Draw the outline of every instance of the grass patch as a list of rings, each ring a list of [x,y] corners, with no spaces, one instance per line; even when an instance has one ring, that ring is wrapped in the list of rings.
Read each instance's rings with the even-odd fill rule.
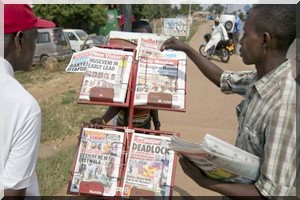
[[[203,21],[194,21],[190,29],[190,35],[187,40],[188,41],[192,40],[191,39],[197,31],[200,25],[206,22],[202,20]]]
[[[202,20],[203,21],[194,21],[191,26],[190,29],[190,34],[188,38],[184,37],[179,37],[180,40],[186,42],[190,41],[191,39],[197,31],[200,25],[206,22]]]
[[[75,152],[76,148],[74,147],[67,147],[69,148],[64,148],[60,151],[54,155],[48,158],[44,159],[38,159],[36,169],[37,176],[38,178],[41,196],[51,196],[55,195],[59,191],[68,183],[73,162]]]
[[[42,111],[42,129],[41,142],[45,142],[50,140],[54,140],[59,138],[63,138],[68,135],[78,134],[81,121],[85,121],[88,122],[91,118],[102,116],[103,112],[104,106],[94,105],[87,105],[77,104],[78,95],[76,89],[71,89],[61,94],[51,97],[44,100],[40,102],[40,106]]]
[[[59,62],[59,67],[57,70],[53,71],[46,70],[45,67],[44,67],[40,65],[36,65],[29,70],[31,71],[19,71],[15,72],[15,77],[20,83],[24,85],[31,84],[38,84],[45,81],[50,80],[56,77],[57,74],[59,74],[64,71],[70,60],[70,58],[69,58]]]

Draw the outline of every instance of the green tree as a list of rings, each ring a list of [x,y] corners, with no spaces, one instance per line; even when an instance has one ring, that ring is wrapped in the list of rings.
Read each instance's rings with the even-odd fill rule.
[[[189,14],[189,4],[181,4],[180,10],[180,14],[187,15]],[[203,9],[200,4],[191,4],[191,14],[196,11],[201,11]]]
[[[225,7],[220,4],[214,4],[210,6],[209,6],[207,10],[211,13],[219,15],[222,13],[225,8]]]
[[[158,18],[162,18],[171,16],[173,14],[172,11],[173,11],[171,5],[169,4],[143,4],[139,5],[132,5],[132,7],[133,13],[136,19],[139,19],[144,18],[149,19],[150,23],[153,19]]]
[[[105,5],[97,4],[36,4],[33,8],[37,16],[50,20],[54,21],[58,27],[67,28],[76,28],[83,29],[88,32],[89,32],[95,28],[106,23]]]

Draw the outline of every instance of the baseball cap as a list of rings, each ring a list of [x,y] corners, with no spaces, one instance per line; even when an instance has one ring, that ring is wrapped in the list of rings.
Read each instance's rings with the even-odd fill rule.
[[[29,5],[25,4],[4,4],[4,33],[7,34],[13,33],[19,31],[25,30],[33,28],[51,28],[57,26],[52,22],[47,20],[41,19],[36,17],[32,9]]]

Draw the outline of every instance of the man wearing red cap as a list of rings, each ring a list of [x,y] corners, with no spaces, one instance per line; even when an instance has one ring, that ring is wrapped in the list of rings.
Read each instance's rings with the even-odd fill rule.
[[[31,66],[34,53],[37,34],[37,28],[46,28],[55,27],[54,23],[46,20],[38,19],[34,14],[32,10],[28,5],[20,4],[16,5],[12,4],[8,4],[4,6],[4,58],[0,57],[0,108],[1,112],[0,116],[2,120],[3,127],[0,131],[0,138],[4,138],[4,146],[1,152],[4,163],[4,168],[2,171],[4,191],[4,196],[39,196],[39,191],[35,169],[39,145],[41,129],[41,111],[37,102],[22,86],[14,77],[14,71],[23,70],[29,70]]]

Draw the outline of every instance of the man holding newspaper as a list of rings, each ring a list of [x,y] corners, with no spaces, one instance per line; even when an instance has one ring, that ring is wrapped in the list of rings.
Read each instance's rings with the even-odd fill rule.
[[[199,168],[185,157],[179,154],[180,163],[185,173],[201,186],[235,199],[243,199],[247,196],[256,196],[256,199],[271,199],[281,196],[296,196],[295,184],[296,172],[296,84],[291,73],[291,66],[290,61],[285,58],[289,47],[295,38],[296,32],[296,5],[257,5],[250,13],[245,23],[244,30],[244,34],[240,42],[241,46],[240,50],[243,61],[246,65],[254,64],[256,68],[256,72],[232,72],[224,71],[201,55],[188,45],[173,37],[165,41],[160,50],[168,49],[172,49],[184,51],[197,66],[202,73],[226,94],[233,93],[242,95],[246,98],[237,106],[237,112],[239,124],[238,132],[236,142],[236,146],[259,157],[261,161],[258,179],[253,183],[248,184],[236,183],[228,183],[209,178],[203,174]]]

